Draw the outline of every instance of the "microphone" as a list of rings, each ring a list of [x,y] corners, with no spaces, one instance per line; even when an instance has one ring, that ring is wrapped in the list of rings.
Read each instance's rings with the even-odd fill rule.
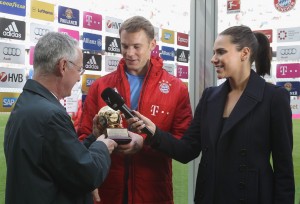
[[[119,110],[124,114],[126,119],[127,119],[135,117],[132,111],[125,103],[124,99],[113,89],[109,87],[105,89],[104,90],[101,94],[102,99],[104,100],[109,107],[115,110]],[[142,130],[143,133],[148,134],[146,135],[152,137],[153,135],[149,129],[145,126]]]

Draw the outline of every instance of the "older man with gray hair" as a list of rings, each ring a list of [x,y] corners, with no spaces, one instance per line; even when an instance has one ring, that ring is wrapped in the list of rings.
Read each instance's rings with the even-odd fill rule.
[[[55,32],[50,32],[41,38],[36,45],[34,57],[34,78],[27,81],[19,98],[9,118],[5,131],[4,146],[7,168],[6,193],[5,204],[22,204],[26,203],[35,204],[61,204],[77,204],[93,203],[91,193],[96,188],[103,182],[108,173],[111,161],[110,154],[117,145],[113,140],[105,139],[98,127],[99,116],[94,116],[92,132],[82,144],[78,139],[75,130],[69,115],[61,104],[59,100],[71,95],[72,88],[76,82],[80,81],[80,77],[83,72],[83,57],[77,41],[67,35]]]

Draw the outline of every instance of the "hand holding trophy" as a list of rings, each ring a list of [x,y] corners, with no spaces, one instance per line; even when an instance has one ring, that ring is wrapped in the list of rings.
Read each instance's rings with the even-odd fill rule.
[[[104,133],[106,137],[115,141],[116,143],[121,144],[126,144],[130,142],[131,140],[131,136],[130,138],[126,128],[123,128],[122,123],[122,118],[118,109],[118,111],[114,110],[108,106],[104,106],[98,112],[100,123],[105,129]]]

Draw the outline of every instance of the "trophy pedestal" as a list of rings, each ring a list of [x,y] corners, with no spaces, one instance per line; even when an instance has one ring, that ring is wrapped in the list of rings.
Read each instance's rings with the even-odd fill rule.
[[[128,132],[129,131],[125,128],[106,128],[106,129],[104,133],[106,137],[113,140],[118,144],[126,144],[131,142],[131,137],[129,137]]]

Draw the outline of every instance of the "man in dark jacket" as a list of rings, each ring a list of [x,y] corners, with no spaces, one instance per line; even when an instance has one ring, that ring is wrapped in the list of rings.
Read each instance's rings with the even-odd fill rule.
[[[72,88],[76,82],[80,80],[80,76],[83,72],[82,65],[82,53],[77,42],[67,35],[51,32],[40,39],[35,48],[34,61],[34,79],[27,81],[19,98],[11,114],[5,129],[4,147],[7,166],[6,195],[5,204],[14,204],[78,204],[93,203],[91,192],[103,182],[108,173],[111,161],[110,154],[117,145],[113,140],[107,139],[103,136],[99,136],[101,131],[97,129],[98,116],[94,116],[92,133],[82,144],[78,139],[70,117],[59,100],[71,95]]]

